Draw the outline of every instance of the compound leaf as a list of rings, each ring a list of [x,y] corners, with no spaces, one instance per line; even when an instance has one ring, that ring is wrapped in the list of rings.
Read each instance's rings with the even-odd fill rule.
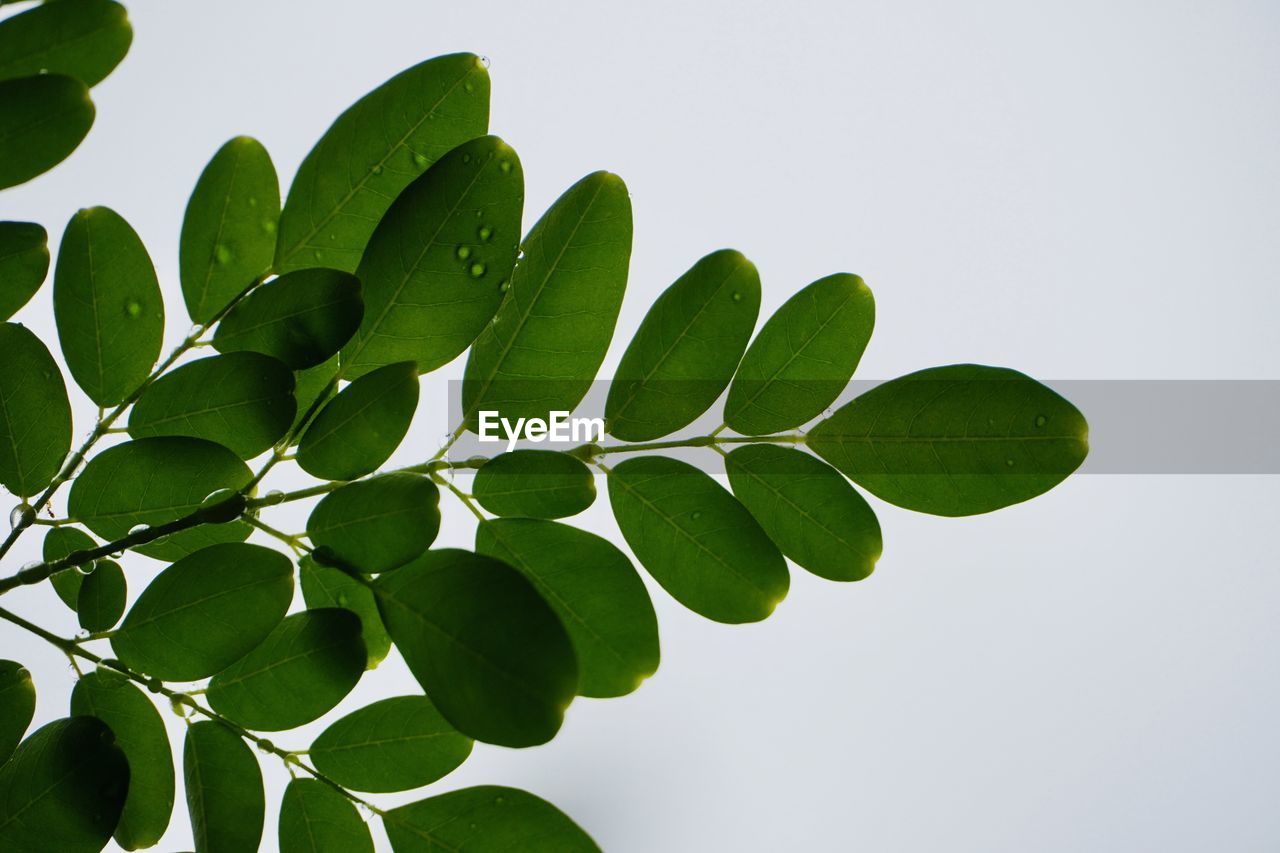
[[[359,327],[364,309],[360,282],[354,275],[336,270],[315,268],[291,272],[255,289],[232,309],[219,324],[213,342],[215,348],[224,353],[247,350],[273,356],[297,371],[315,367],[333,358]],[[336,364],[325,375],[326,382],[337,373]]]
[[[462,392],[464,416],[474,432],[478,411],[490,409],[508,417],[547,417],[551,411],[571,411],[584,398],[609,346],[625,290],[632,239],[632,214],[628,190],[620,177],[606,172],[595,172],[569,188],[538,221],[522,244],[523,254],[512,275],[509,291],[492,322],[474,342],[465,370]]]
[[[263,832],[265,800],[261,770],[252,751],[241,738],[219,723],[206,719],[188,727],[184,748],[184,782],[196,853],[257,853]]]
[[[79,0],[65,6],[55,3],[43,4],[0,22],[0,80],[38,74],[64,74],[82,81],[87,86],[94,86],[106,77],[126,55],[132,40],[132,30],[124,7],[110,0]]]
[[[19,185],[53,168],[69,156],[87,135],[94,121],[95,110],[87,88],[80,80],[62,74],[46,74],[0,81],[0,189]]]
[[[331,480],[351,480],[373,472],[392,455],[407,432],[416,410],[419,396],[418,372],[413,362],[401,362],[379,368],[358,378],[324,406],[306,430],[298,446],[296,457],[301,468],[316,477]]]
[[[374,847],[368,826],[364,823],[352,802],[319,780],[299,778],[291,781],[285,789],[280,808],[278,839],[280,853],[373,853]]]
[[[523,174],[517,154],[500,138],[489,136],[466,142],[444,156],[397,197],[372,236],[356,273],[364,286],[366,311],[361,327],[341,353],[343,376],[354,379],[381,365],[413,360],[422,374],[453,360],[478,336],[497,311],[516,258],[523,205]]]
[[[393,200],[415,178],[449,150],[486,132],[489,107],[489,78],[482,61],[474,55],[462,53],[435,58],[409,68],[360,99],[333,123],[302,163],[292,185],[281,216],[275,267],[278,273],[311,266],[326,266],[347,271],[355,270],[371,234]]]
[[[846,476],[887,502],[909,509],[944,516],[961,516],[987,512],[1033,498],[1057,485],[1081,464],[1087,454],[1087,425],[1081,413],[1064,398],[1024,374],[1005,368],[961,364],[922,370],[877,386],[844,406],[808,432],[807,445]]]
[[[705,256],[657,298],[622,357],[609,390],[605,411],[607,432],[627,441],[645,441],[667,435],[689,424],[709,408],[731,380],[757,320],[760,298],[760,282],[755,266],[739,252],[724,249]]]
[[[50,261],[47,243],[47,233],[43,227],[35,223],[3,221],[0,225],[0,321],[7,320],[28,302],[46,278]]]
[[[510,564],[531,581],[561,619],[573,645],[580,671],[579,694],[592,697],[611,697],[629,694],[657,669],[660,655],[657,621],[648,592],[629,559],[611,543],[598,536],[560,523],[526,518],[508,518],[481,522],[476,533],[476,550]]]
[[[28,670],[20,664],[10,660],[0,660],[0,766],[4,765],[20,742],[34,715],[36,696],[33,682]]]
[[[95,548],[97,543],[92,537],[77,528],[65,526],[50,528],[46,535],[42,547],[42,560],[47,563],[60,560],[77,551],[85,551]],[[57,595],[72,610],[77,610],[79,593],[86,573],[92,571],[94,565],[90,564],[73,569],[56,573],[49,578]]]
[[[0,429],[0,483],[18,497],[29,497],[40,493],[56,476],[70,448],[72,424],[70,405],[62,375],[47,348],[31,331],[18,324],[0,324]]]
[[[874,297],[861,278],[855,275],[842,273],[819,279],[791,297],[767,321],[746,352],[731,384],[725,406],[725,423],[743,435],[764,435],[797,427],[822,413],[846,387],[868,343],[874,326]]]
[[[377,793],[407,790],[423,786],[444,777],[462,764],[471,753],[473,742],[450,726],[426,696],[401,696],[384,699],[362,708],[334,722],[313,742],[309,754],[317,770],[342,785],[354,790]]]
[[[309,556],[304,556],[299,563],[300,581],[305,603],[311,609],[338,607],[344,608],[356,614],[361,621],[362,635],[368,658],[367,667],[372,669],[385,658],[390,648],[391,641],[381,620],[373,594],[368,587],[360,583],[340,569],[319,564]]]
[[[585,464],[575,457],[555,451],[531,450],[516,450],[493,457],[476,472],[472,491],[482,507],[499,516],[520,516],[534,518],[559,518],[575,515],[590,507],[596,496],[594,478]]]
[[[784,558],[748,510],[712,478],[690,464],[664,457],[637,457],[626,460],[609,471],[608,482],[611,503],[620,530],[637,559],[671,595],[691,610],[717,622],[734,623],[763,621],[787,594],[790,581]]]
[[[210,546],[181,559],[157,575],[135,603],[111,641],[114,652],[129,667],[169,681],[195,681],[218,673],[262,643],[283,620],[293,594],[292,565],[287,557],[271,549],[247,543],[228,543]]]
[[[207,693],[210,707],[250,729],[272,731],[291,729],[317,719],[338,704],[354,687],[366,668],[367,658],[361,635],[361,622],[353,612],[339,608],[325,608],[293,614],[280,623],[259,646],[211,680]]]
[[[577,691],[578,673],[572,645],[558,617],[532,584],[514,568],[494,558],[454,549],[429,551],[411,563],[376,579],[374,589],[385,626],[416,679],[445,718],[459,731],[478,740],[513,747],[533,746],[549,741],[560,728],[564,713]]]
[[[146,380],[161,351],[164,323],[164,307],[154,267],[138,235],[121,216],[106,207],[80,210],[69,222],[61,242],[54,279],[54,314],[65,360],[76,382],[99,407],[121,403]]]
[[[463,850],[488,851],[519,850],[523,853],[599,853],[599,848],[587,834],[555,806],[523,790],[497,786],[478,786],[451,792],[396,808],[386,813],[384,823],[394,853],[434,853],[439,850]]]
[[[882,551],[881,531],[873,510],[839,473],[820,460],[798,450],[770,445],[750,445],[737,448],[728,455],[725,464],[733,493],[749,510],[785,556],[817,575],[833,581],[858,581],[870,575]]]
[[[280,194],[275,168],[266,149],[256,140],[242,135],[227,142],[219,149],[200,176],[186,208],[180,238],[180,278],[184,300],[191,319],[198,324],[208,323],[255,281],[270,270],[275,247],[277,223],[280,212]]]
[[[130,770],[127,797],[113,836],[126,851],[153,846],[160,841],[169,823],[175,799],[175,772],[169,743],[163,721],[150,699],[124,676],[102,669],[79,678],[73,690],[70,705],[72,714],[96,717],[109,726],[126,757]]]
[[[329,494],[315,507],[307,522],[308,534],[317,549],[316,559],[326,563],[326,554],[340,563],[367,574],[389,571],[416,558],[429,548],[439,530],[440,520],[438,488],[427,477],[410,473],[393,473],[342,486]]]
[[[119,564],[110,560],[99,560],[95,564],[92,572],[84,576],[78,593],[76,609],[80,626],[84,631],[95,632],[110,630],[119,620],[124,611],[127,593],[127,585],[124,573]]]

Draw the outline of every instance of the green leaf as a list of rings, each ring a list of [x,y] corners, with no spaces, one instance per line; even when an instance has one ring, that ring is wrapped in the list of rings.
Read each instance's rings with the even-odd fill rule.
[[[785,556],[818,576],[835,581],[858,581],[870,575],[882,551],[881,531],[873,510],[839,473],[820,460],[798,450],[770,445],[741,446],[728,455],[725,465],[734,495],[746,506]]]
[[[34,714],[36,695],[30,673],[22,665],[10,660],[0,660],[0,766],[4,765],[20,742]]]
[[[605,412],[607,432],[626,441],[645,441],[665,436],[690,424],[713,404],[732,378],[756,323],[760,299],[760,282],[755,266],[739,252],[725,249],[703,257],[655,300],[621,359],[608,393]]]
[[[373,574],[392,570],[423,554],[434,540],[440,526],[439,491],[426,476],[408,473],[393,473],[345,485],[332,492],[319,502],[308,519],[307,532],[317,550],[316,559],[325,563],[323,548],[340,562],[366,574]]]
[[[571,639],[578,662],[580,675],[579,694],[591,697],[614,697],[630,693],[657,670],[660,656],[657,621],[647,590],[628,558],[610,542],[596,535],[556,522],[519,518],[484,521],[477,528],[476,549],[510,564],[528,578],[559,616]]]
[[[547,417],[550,411],[570,411],[584,398],[609,346],[626,285],[632,238],[631,200],[621,177],[605,172],[595,172],[569,188],[538,221],[522,244],[523,254],[512,275],[509,291],[492,322],[474,343],[465,370],[462,393],[464,413],[472,430],[479,410],[496,410],[508,417]]]
[[[213,342],[220,353],[248,350],[273,356],[296,370],[314,367],[334,357],[359,326],[364,312],[360,281],[351,274],[329,269],[315,268],[288,273],[258,288],[233,308],[218,326]],[[336,363],[326,376],[325,382],[337,374]]]
[[[123,614],[126,600],[127,588],[125,575],[118,563],[108,560],[99,560],[90,574],[84,576],[78,595],[76,608],[81,629],[91,632],[105,631],[115,626]]]
[[[575,515],[585,510],[594,502],[596,491],[593,477],[590,471],[579,459],[560,452],[537,450],[518,450],[497,455],[477,470],[472,491],[482,507],[499,516],[523,516],[533,518],[559,518]]]
[[[253,477],[245,464],[231,450],[206,440],[183,437],[141,438],[106,449],[92,459],[73,483],[68,502],[69,514],[107,542],[122,538],[137,525],[157,526],[186,516],[198,509],[206,497],[221,489],[241,490]],[[240,542],[247,538],[251,528],[242,521],[224,524],[196,526],[134,549],[139,553],[164,560],[177,560],[204,547],[224,542]]]
[[[138,235],[116,212],[104,207],[80,210],[70,221],[61,241],[54,281],[54,312],[63,353],[74,380],[97,405],[108,406],[122,402],[146,380],[161,351],[164,323],[164,307],[154,267]]]
[[[58,73],[0,81],[0,190],[21,184],[57,166],[75,150],[88,133],[93,123],[95,112],[87,87],[77,79]]]
[[[335,355],[329,360],[318,366],[297,372],[295,376],[295,396],[298,406],[298,413],[291,433],[293,445],[297,443],[300,437],[300,429],[305,419],[312,414],[312,408],[322,406],[337,393],[338,359]]]
[[[1024,374],[1005,368],[963,364],[922,370],[879,385],[836,411],[807,434],[808,446],[859,485],[888,502],[912,510],[948,517],[988,512],[1033,498],[1053,488],[1081,464],[1088,452],[1087,424],[1082,414],[1067,400]]]
[[[672,596],[695,612],[717,622],[738,623],[759,621],[769,616],[788,591],[789,576],[784,559],[748,510],[707,474],[686,463],[665,457],[639,457],[626,460],[608,472],[609,496],[619,528],[637,559]]]
[[[207,695],[211,708],[250,729],[272,731],[291,729],[315,720],[333,708],[353,689],[366,668],[367,658],[361,635],[361,622],[351,611],[339,608],[327,608],[300,612],[287,617],[259,646],[210,680]]]
[[[275,267],[277,272],[322,265],[349,271],[355,270],[371,234],[393,200],[416,177],[450,149],[485,133],[489,119],[489,78],[482,62],[473,54],[455,54],[428,60],[404,71],[359,100],[334,122],[303,162],[292,185],[281,217]]]
[[[564,712],[577,692],[577,667],[571,642],[558,617],[532,584],[516,570],[494,558],[454,549],[429,551],[415,561],[373,582],[383,622],[414,676],[443,716],[459,731],[478,740],[515,748],[548,742],[560,728]]]
[[[128,667],[168,681],[194,681],[216,674],[260,645],[283,620],[293,594],[292,564],[286,556],[265,547],[243,543],[228,543],[209,547],[181,559],[158,574],[135,603],[111,641],[114,652]]]
[[[180,244],[180,278],[187,311],[195,323],[208,323],[248,287],[271,269],[280,209],[280,194],[275,168],[266,149],[256,140],[242,135],[224,143],[203,171],[188,203],[182,225]]]
[[[16,496],[27,497],[40,493],[56,476],[70,448],[72,426],[70,405],[61,373],[45,345],[30,331],[21,325],[6,323],[0,325],[0,410],[0,482]]]
[[[149,847],[159,842],[169,823],[175,799],[175,772],[168,738],[163,721],[150,699],[124,676],[102,669],[82,676],[73,689],[70,705],[72,714],[96,717],[108,725],[128,761],[130,771],[127,797],[113,836],[126,851]]]
[[[7,320],[28,302],[46,278],[50,261],[46,230],[41,226],[35,223],[0,221],[0,321]]]
[[[299,561],[301,585],[305,603],[310,608],[343,607],[356,614],[361,621],[363,638],[368,658],[368,668],[372,669],[386,657],[391,645],[391,641],[381,620],[373,594],[370,589],[339,569],[317,563],[309,555]]]
[[[313,742],[309,754],[317,770],[340,784],[353,790],[380,793],[408,790],[426,785],[446,776],[464,762],[472,750],[472,741],[452,728],[426,696],[401,696],[381,700],[358,710],[334,722]]]
[[[256,853],[263,833],[265,799],[261,770],[252,751],[243,740],[219,723],[209,720],[189,725],[184,746],[184,778],[188,808],[197,853]]]
[[[744,356],[731,385],[725,406],[725,423],[743,435],[764,435],[797,427],[822,413],[841,393],[854,372],[870,338],[875,323],[874,297],[860,277],[841,272],[818,280],[788,299],[765,324]]]
[[[374,847],[368,826],[363,821],[352,802],[319,780],[298,778],[291,781],[285,789],[280,810],[278,842],[280,853],[373,853]]]
[[[515,265],[523,205],[523,174],[517,154],[499,138],[490,136],[469,141],[445,155],[396,199],[373,234],[356,273],[364,286],[366,310],[361,328],[341,352],[343,375],[352,379],[380,366],[403,361],[416,361],[419,372],[426,373],[450,361],[466,349],[492,319],[504,297],[503,285]]]
[[[251,352],[236,352],[190,362],[167,373],[149,386],[131,410],[128,429],[131,437],[182,436],[206,439],[225,446],[243,459],[253,458],[268,449],[283,437],[294,421],[297,404],[293,396],[294,378],[289,368],[275,358]]]
[[[600,847],[568,817],[553,805],[523,790],[497,786],[478,786],[451,792],[390,810],[383,819],[394,853],[435,853],[440,850],[495,851],[518,850],[522,853],[598,853]]]
[[[129,765],[106,724],[92,717],[78,716],[55,721],[40,728],[18,747],[12,758],[0,768],[0,851],[56,851],[60,853],[97,853],[107,844],[118,822],[129,782]]]
[[[85,551],[95,548],[98,543],[90,536],[77,528],[62,526],[50,529],[45,537],[42,548],[42,560],[47,563],[60,560],[77,551]],[[76,569],[60,572],[51,576],[50,580],[59,598],[72,610],[77,610],[79,594],[86,573],[92,571],[93,563]]]
[[[132,29],[123,6],[109,0],[78,0],[73,4],[46,3],[0,22],[0,79],[50,73],[67,75],[82,80],[86,86],[96,85],[108,75],[126,55],[132,40]]]
[[[373,472],[390,457],[406,434],[416,410],[419,396],[419,384],[416,366],[411,362],[401,362],[380,368],[357,379],[326,404],[307,429],[299,444],[296,458],[300,468],[316,477],[329,480],[352,480]]]

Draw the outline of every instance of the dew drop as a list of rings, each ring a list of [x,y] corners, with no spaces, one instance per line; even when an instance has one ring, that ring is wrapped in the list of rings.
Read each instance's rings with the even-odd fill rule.
[[[472,158],[470,154],[464,154],[462,158],[463,162],[466,163],[470,163],[470,162]]]
[[[488,226],[481,226],[478,232],[479,239],[482,241],[487,241],[492,237],[493,229]]]
[[[214,251],[216,262],[224,265],[232,261],[232,254],[229,248],[222,244],[217,244]]]
[[[464,87],[465,91],[469,93],[474,91],[474,85],[470,82],[465,82]]]
[[[471,253],[470,247],[464,245],[457,248],[456,253],[457,258],[464,260],[470,257]]]
[[[23,583],[34,583],[44,579],[44,562],[37,560],[28,562],[21,566],[18,572],[18,578]]]
[[[482,55],[479,57],[479,61],[482,66],[487,69],[490,67],[490,60],[488,56]]]
[[[319,250],[314,250],[313,255],[314,253],[314,259],[318,262],[323,261],[323,253]]]
[[[248,201],[249,206],[252,208],[256,208],[258,204],[258,199],[255,197],[251,197]]]
[[[732,293],[732,300],[735,302],[740,302],[742,299],[742,294],[736,291]]]
[[[34,508],[24,502],[12,508],[9,518],[11,528],[16,530],[30,526],[36,520],[37,514]]]
[[[383,166],[380,164],[373,166],[371,170],[373,175],[381,175],[383,171]]]
[[[269,491],[263,496],[261,500],[264,505],[272,506],[280,504],[284,502],[284,492],[278,489],[274,489]]]
[[[469,829],[473,831],[477,829],[478,825],[474,822],[469,824]]]
[[[262,224],[262,229],[267,235],[275,234],[278,226],[274,220],[265,220]]]
[[[501,172],[505,174],[509,174],[512,170],[512,164],[510,160],[502,160],[499,167]]]
[[[149,526],[145,524],[138,524],[131,527],[128,531],[128,536],[135,536],[150,529]]]
[[[500,805],[505,802],[505,796],[497,796],[494,801],[494,803]]]
[[[481,278],[486,273],[486,266],[482,263],[477,262],[471,265],[469,272],[472,278]]]
[[[1005,461],[1006,467],[1014,467],[1015,463],[1014,459],[1008,457]]]
[[[146,685],[148,690],[155,694],[160,694],[163,690],[163,683],[159,678],[152,677],[147,680]]]
[[[694,511],[691,516],[692,520],[696,521],[700,519],[702,515],[702,511]]]
[[[142,305],[135,299],[130,299],[125,302],[124,309],[128,317],[136,319],[142,315]]]
[[[1044,427],[1047,422],[1047,417],[1042,414],[1041,415],[1037,415],[1034,422],[1036,427]]]
[[[272,754],[275,749],[273,742],[267,739],[261,739],[257,742],[257,746],[260,751],[265,754]]]
[[[504,293],[509,291],[511,286],[509,280],[505,280],[501,282],[499,288],[500,292]]]
[[[348,597],[344,592],[336,597],[336,601],[339,607],[346,607],[348,604]]]
[[[424,155],[420,153],[413,153],[412,158],[415,166],[419,169],[426,169],[428,165],[428,158]]]
[[[96,562],[86,564],[75,567],[75,571],[80,574],[86,576],[93,573],[96,567]]]

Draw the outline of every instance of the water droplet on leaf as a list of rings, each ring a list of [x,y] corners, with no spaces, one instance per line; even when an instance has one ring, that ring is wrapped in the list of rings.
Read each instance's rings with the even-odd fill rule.
[[[466,246],[459,246],[456,251],[456,256],[460,259],[465,260],[471,256],[471,249]]]
[[[382,174],[383,170],[383,166],[380,164],[373,166],[371,170],[373,175],[378,175]]]
[[[1042,414],[1041,415],[1037,415],[1034,422],[1036,427],[1044,427],[1047,422],[1047,417]]]
[[[28,527],[36,520],[37,514],[34,508],[24,502],[14,507],[11,511],[9,518],[11,528],[16,529]]]
[[[127,316],[135,319],[141,316],[142,312],[142,306],[136,299],[131,299],[126,301],[124,308]]]
[[[479,239],[482,241],[487,241],[492,237],[493,230],[490,226],[481,226],[478,232]]]
[[[218,244],[215,248],[215,259],[220,264],[228,264],[232,259],[232,254],[230,250],[226,245]]]
[[[471,277],[476,278],[482,277],[486,271],[486,266],[482,263],[477,262],[471,265],[470,272]]]
[[[419,153],[415,153],[411,156],[416,167],[421,170],[427,168],[429,162],[427,157],[424,155]]]

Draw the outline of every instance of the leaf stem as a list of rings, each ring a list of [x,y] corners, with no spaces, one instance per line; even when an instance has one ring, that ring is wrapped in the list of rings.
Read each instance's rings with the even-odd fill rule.
[[[446,478],[434,473],[431,476],[433,480],[439,484],[444,486],[456,496],[472,513],[479,521],[483,522],[487,520],[484,514],[475,504],[470,496],[460,490],[450,481]]]

